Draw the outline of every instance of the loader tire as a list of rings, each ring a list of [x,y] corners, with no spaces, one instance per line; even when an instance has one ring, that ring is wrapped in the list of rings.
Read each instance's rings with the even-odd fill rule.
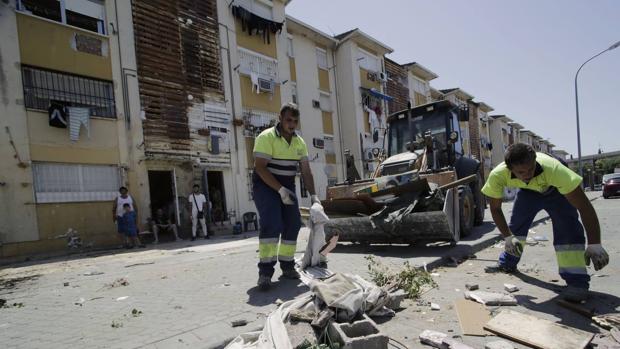
[[[484,195],[483,195],[481,191],[483,184],[482,176],[479,173],[476,180],[471,184],[471,188],[473,193],[475,205],[474,226],[478,226],[483,224],[486,207],[486,199]]]
[[[459,213],[460,235],[461,237],[465,237],[470,234],[473,228],[475,217],[475,207],[474,196],[469,186],[464,186],[459,188]]]

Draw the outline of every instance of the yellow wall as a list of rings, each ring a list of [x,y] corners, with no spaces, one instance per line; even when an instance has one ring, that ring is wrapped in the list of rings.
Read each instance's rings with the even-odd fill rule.
[[[329,71],[324,69],[318,68],[319,85],[319,89],[323,91],[330,92],[331,92],[331,90],[329,78]]]
[[[247,163],[250,168],[254,168],[254,160],[253,153],[254,143],[255,139],[251,137],[245,137],[246,153],[246,157]]]
[[[363,113],[363,120],[364,128],[366,133],[371,133],[371,129],[370,131],[371,126],[369,122],[369,113],[365,111]]]
[[[254,35],[250,36],[248,33],[243,31],[240,21],[237,19],[235,19],[235,25],[237,45],[246,49],[277,59],[277,48],[276,43],[277,35],[281,34],[270,34],[270,43],[268,44],[264,40],[262,35]]]
[[[325,154],[325,159],[326,163],[331,164],[336,164],[336,154]]]
[[[21,63],[24,64],[108,80],[112,80],[112,72],[109,48],[107,56],[101,56],[77,51],[70,46],[75,34],[86,35],[102,40],[109,47],[108,39],[85,31],[24,14],[17,13],[16,17],[20,44]]]
[[[0,257],[13,257],[55,252],[63,252],[67,250],[67,239],[57,237],[66,233],[69,228],[76,230],[84,245],[91,245],[99,247],[117,245],[122,241],[117,237],[116,227],[112,220],[111,212],[112,202],[86,202],[82,203],[40,204],[36,205],[37,217],[39,228],[39,241],[4,244],[0,248]]]
[[[361,86],[368,89],[375,88],[376,90],[380,90],[381,85],[379,79],[378,81],[378,76],[376,81],[372,81],[368,79],[368,71],[362,68],[360,68],[360,78]]]
[[[289,58],[289,62],[290,70],[291,81],[297,81],[296,74],[296,66],[295,59],[293,58]]]
[[[334,134],[333,123],[332,113],[323,111],[322,113],[323,133],[325,134],[332,135]]]
[[[256,109],[268,112],[279,113],[281,107],[280,103],[281,99],[280,92],[280,86],[275,87],[273,95],[263,92],[259,94],[252,92],[252,86],[251,79],[246,76],[240,76],[240,82],[242,101],[243,107],[250,109]]]
[[[43,161],[90,164],[116,164],[120,163],[116,119],[90,119],[90,140],[87,136],[86,130],[82,127],[80,133],[80,139],[74,143],[69,140],[69,128],[65,129],[50,127],[48,123],[48,117],[47,113],[28,111],[27,115],[31,154],[31,160],[36,161]]]

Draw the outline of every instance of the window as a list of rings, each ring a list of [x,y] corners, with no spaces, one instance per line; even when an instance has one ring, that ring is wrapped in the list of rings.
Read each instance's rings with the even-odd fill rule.
[[[278,65],[277,60],[267,57],[246,49],[240,48],[238,50],[240,67],[239,72],[246,75],[250,75],[251,72],[258,73],[259,76],[266,79],[272,79],[277,81],[278,73]]]
[[[319,98],[320,108],[322,111],[331,112],[332,110],[331,100],[331,96],[329,94],[321,93],[320,92]]]
[[[288,46],[287,47],[287,51],[288,57],[293,58],[294,58],[294,50],[293,41],[293,37],[289,36],[287,39]]]
[[[297,84],[295,83],[291,83],[291,101],[296,104],[300,104],[298,103],[298,99]]]
[[[371,72],[382,72],[381,66],[381,62],[378,57],[367,52],[361,49],[358,49],[358,57],[357,59],[361,68]]]
[[[105,10],[103,1],[97,0],[17,0],[18,10],[65,24],[66,24],[101,34],[106,34],[105,29]]]
[[[26,66],[22,66],[22,76],[24,88],[24,96],[26,108],[43,110],[47,110],[51,101],[55,101],[62,102],[69,106],[90,107],[92,116],[96,116],[110,118],[115,118],[116,114],[112,82],[47,70]]]
[[[69,202],[102,201],[113,200],[117,195],[118,188],[120,187],[120,172],[117,166],[99,165],[63,164],[51,163],[33,163],[34,184],[36,203]]]
[[[326,51],[320,48],[316,48],[316,52],[317,64],[319,68],[326,70],[328,69],[327,55]]]

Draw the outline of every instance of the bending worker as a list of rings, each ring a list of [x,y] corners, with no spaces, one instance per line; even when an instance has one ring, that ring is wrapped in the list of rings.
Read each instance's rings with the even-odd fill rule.
[[[270,288],[276,262],[279,260],[283,278],[299,279],[299,275],[295,269],[294,255],[296,248],[296,242],[301,223],[298,201],[295,192],[295,180],[298,166],[300,164],[302,179],[311,195],[312,203],[320,202],[315,192],[314,183],[309,163],[307,146],[302,138],[295,133],[299,120],[299,111],[295,104],[286,104],[280,111],[279,122],[276,126],[266,129],[256,138],[253,151],[255,159],[253,177],[253,196],[260,219],[259,244],[259,260],[258,267],[259,271],[258,286],[262,291]]]
[[[600,228],[598,219],[593,207],[580,186],[582,178],[564,165],[558,160],[544,153],[537,153],[530,145],[518,143],[510,146],[505,153],[505,162],[493,169],[482,191],[490,200],[490,208],[494,222],[505,239],[505,249],[499,256],[498,270],[505,272],[515,272],[522,253],[525,240],[530,227],[537,213],[542,210],[547,211],[553,223],[553,240],[560,275],[568,285],[562,292],[562,297],[571,301],[581,301],[587,298],[590,278],[585,267],[593,263],[595,270],[599,270],[608,264],[609,256],[601,244]],[[510,224],[506,224],[506,220],[501,208],[503,191],[506,187],[520,188],[515,199]],[[585,246],[584,225],[587,237],[587,249]],[[583,227],[579,219],[579,214],[583,222]]]

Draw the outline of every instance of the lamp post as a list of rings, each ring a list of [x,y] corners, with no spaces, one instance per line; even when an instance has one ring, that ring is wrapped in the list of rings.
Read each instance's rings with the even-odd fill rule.
[[[578,75],[581,70],[587,63],[606,52],[613,50],[620,47],[620,40],[608,48],[595,55],[586,61],[580,66],[575,75],[575,93],[576,115],[577,134],[578,156],[578,167],[579,175],[583,177],[583,170],[581,160],[581,147],[580,132],[579,113],[578,90]]]

